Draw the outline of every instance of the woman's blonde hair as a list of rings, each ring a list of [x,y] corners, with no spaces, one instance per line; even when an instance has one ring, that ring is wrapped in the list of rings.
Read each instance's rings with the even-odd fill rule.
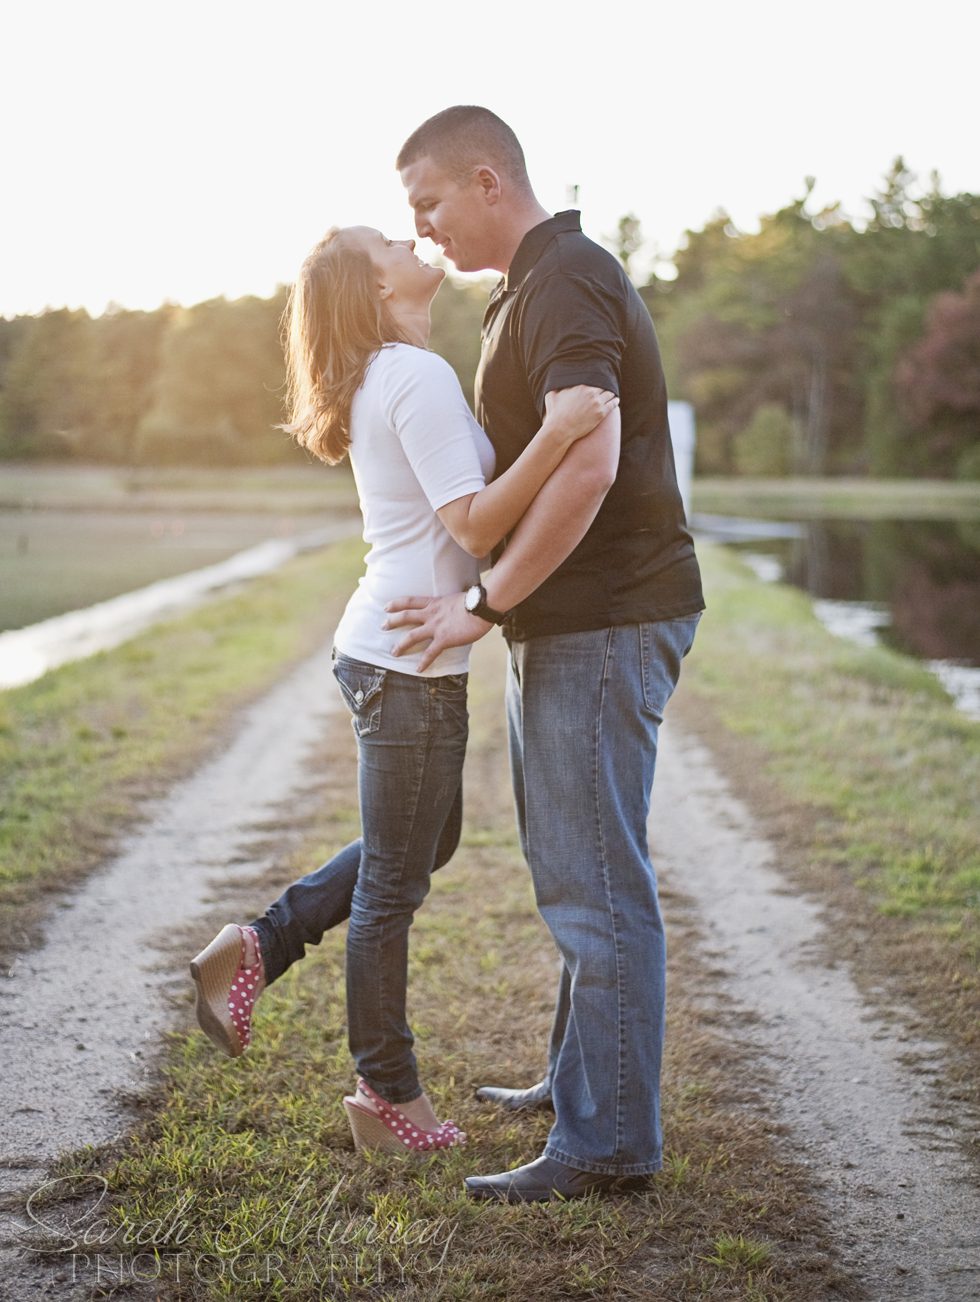
[[[409,342],[378,292],[377,271],[367,253],[349,240],[346,230],[332,227],[307,256],[291,289],[281,322],[281,336],[285,354],[287,422],[279,426],[316,457],[332,465],[341,461],[349,449],[351,404],[372,357],[385,342]]]

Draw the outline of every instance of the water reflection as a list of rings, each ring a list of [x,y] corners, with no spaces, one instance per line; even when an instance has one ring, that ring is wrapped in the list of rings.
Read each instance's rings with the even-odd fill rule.
[[[918,658],[952,660],[980,666],[980,525],[968,522],[902,521],[812,521],[801,525],[801,536],[789,543],[785,564],[785,578],[817,597],[837,601],[872,603],[887,610],[888,621],[879,634],[884,642]]]
[[[758,521],[761,533],[750,539],[744,535],[752,522],[741,520],[741,536],[726,531],[716,521],[706,521],[702,531],[737,548],[761,578],[789,582],[813,595],[815,612],[833,632],[865,645],[880,642],[927,662],[966,713],[980,718],[980,521],[945,522],[910,520],[810,520],[782,526],[793,536],[772,536],[772,522]]]

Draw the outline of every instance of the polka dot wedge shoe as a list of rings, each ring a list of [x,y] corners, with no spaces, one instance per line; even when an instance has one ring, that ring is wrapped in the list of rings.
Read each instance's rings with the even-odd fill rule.
[[[196,986],[196,1012],[199,1025],[217,1047],[231,1057],[239,1057],[247,1048],[251,1039],[251,1021],[254,1005],[264,985],[263,967],[257,934],[254,929],[228,924],[190,964],[190,971]],[[259,959],[250,966],[245,966],[245,932],[250,933]]]
[[[347,1096],[343,1101],[357,1151],[376,1150],[401,1153],[426,1152],[460,1146],[465,1143],[466,1136],[453,1121],[444,1121],[434,1130],[426,1131],[415,1124],[399,1109],[381,1098],[364,1080],[358,1079],[356,1092],[373,1103],[377,1111],[373,1111],[357,1101],[357,1097]]]

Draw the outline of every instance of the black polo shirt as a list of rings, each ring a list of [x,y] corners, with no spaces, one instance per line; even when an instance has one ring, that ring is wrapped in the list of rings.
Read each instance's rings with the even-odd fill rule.
[[[649,313],[617,259],[582,234],[578,211],[566,211],[536,226],[523,238],[506,275],[493,290],[484,319],[481,358],[476,380],[476,413],[496,449],[498,474],[515,461],[543,422],[546,392],[585,383],[613,391],[619,396],[622,434],[618,474],[588,532],[562,565],[510,615],[504,631],[513,640],[693,614],[703,608],[700,574],[678,489],[668,425],[666,388],[657,340]]]

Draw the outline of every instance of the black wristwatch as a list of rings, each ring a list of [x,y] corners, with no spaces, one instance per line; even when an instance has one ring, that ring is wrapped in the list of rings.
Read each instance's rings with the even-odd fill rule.
[[[477,583],[464,590],[464,605],[467,612],[496,625],[501,625],[508,615],[491,608],[487,603],[487,593],[485,588],[481,583]]]

